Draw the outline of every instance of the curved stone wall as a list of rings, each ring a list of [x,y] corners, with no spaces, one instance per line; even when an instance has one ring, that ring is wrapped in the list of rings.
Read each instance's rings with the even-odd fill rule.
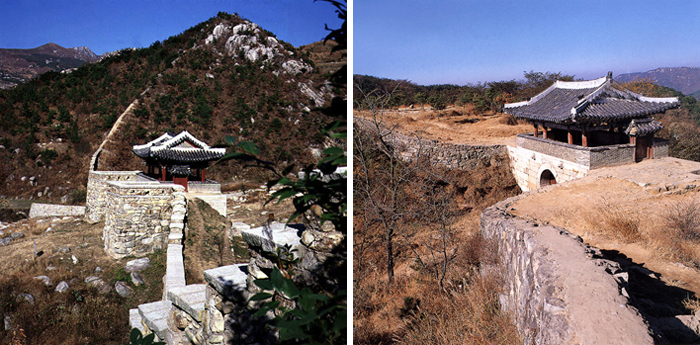
[[[571,234],[562,228],[517,218],[509,213],[509,205],[524,195],[520,195],[501,202],[485,210],[481,217],[481,232],[487,238],[496,242],[500,267],[485,268],[484,273],[495,269],[502,275],[504,289],[501,299],[502,306],[514,319],[524,338],[524,343],[551,344],[654,344],[648,327],[636,308],[630,305],[625,289],[627,277],[617,263],[602,258],[598,249],[585,245],[579,237]]]

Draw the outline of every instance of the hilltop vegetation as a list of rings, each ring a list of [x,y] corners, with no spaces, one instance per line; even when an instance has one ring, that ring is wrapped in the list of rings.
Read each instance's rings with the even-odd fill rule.
[[[367,110],[363,108],[368,98],[389,98],[385,105],[391,108],[406,107],[413,104],[415,109],[429,104],[434,110],[441,110],[450,105],[461,107],[463,113],[483,117],[484,113],[501,111],[504,103],[523,101],[543,91],[556,80],[574,80],[574,76],[564,75],[560,73],[531,71],[524,73],[525,80],[516,80],[492,82],[475,85],[460,86],[456,85],[442,85],[420,86],[405,80],[395,80],[359,75],[354,76],[356,92],[354,101],[356,110]],[[677,97],[682,105],[655,117],[664,124],[664,129],[656,135],[669,141],[670,156],[696,161],[700,161],[700,104],[697,99],[668,87],[660,86],[648,79],[637,79],[620,85],[632,91],[648,97]]]
[[[148,142],[166,131],[177,132],[185,130],[213,145],[223,145],[225,135],[234,135],[257,144],[263,158],[275,161],[306,163],[315,161],[310,148],[323,148],[326,139],[320,131],[332,118],[323,111],[339,91],[326,82],[327,77],[317,70],[309,52],[303,52],[237,15],[220,13],[215,17],[161,42],[155,42],[148,48],[123,50],[96,63],[85,65],[69,73],[48,72],[26,83],[0,93],[0,159],[8,163],[0,166],[0,175],[3,179],[0,195],[31,197],[48,186],[52,199],[57,199],[79,186],[85,185],[90,157],[122,112],[137,98],[140,102],[133,115],[125,119],[113,141],[106,146],[99,168],[105,170],[139,170],[142,164],[131,152],[131,145]],[[236,169],[229,163],[213,169],[207,176],[223,181],[230,180]],[[23,176],[36,176],[32,184],[19,180]],[[345,54],[335,52],[333,58],[343,61]]]
[[[687,95],[691,95],[695,94],[697,99],[697,94],[700,93],[700,68],[696,67],[665,67],[643,72],[631,73],[618,75],[615,79],[621,82],[628,82],[640,79],[648,80],[658,85],[674,89]]]

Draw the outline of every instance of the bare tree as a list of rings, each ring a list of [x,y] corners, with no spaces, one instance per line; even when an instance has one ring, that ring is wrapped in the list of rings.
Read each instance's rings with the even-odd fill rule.
[[[390,283],[394,277],[395,255],[395,238],[399,229],[400,221],[408,210],[404,201],[406,190],[410,177],[414,174],[416,167],[401,160],[394,144],[390,143],[389,139],[394,132],[396,126],[384,126],[383,115],[391,98],[391,94],[381,94],[375,91],[367,93],[360,89],[355,89],[362,94],[364,104],[357,107],[364,110],[362,120],[355,122],[353,137],[355,170],[353,175],[354,211],[365,213],[364,227],[377,226],[383,230],[385,251],[387,260],[387,276]]]

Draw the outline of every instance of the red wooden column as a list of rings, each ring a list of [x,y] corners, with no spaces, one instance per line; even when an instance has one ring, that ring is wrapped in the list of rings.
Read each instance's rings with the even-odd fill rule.
[[[162,177],[161,181],[166,181],[166,171],[165,166],[161,165],[160,168],[161,166],[161,173]]]
[[[573,144],[573,138],[570,128],[568,128],[567,131],[567,136],[568,142],[569,144]]]
[[[548,136],[548,131],[546,126],[544,124],[543,126],[543,138],[545,139],[549,139]]]
[[[538,137],[538,125],[535,123],[533,123],[534,129],[534,137]]]
[[[204,182],[205,180],[205,173],[206,169],[204,168],[202,168],[201,171],[201,181]]]
[[[586,129],[582,130],[582,146],[584,147],[588,147],[588,134]]]

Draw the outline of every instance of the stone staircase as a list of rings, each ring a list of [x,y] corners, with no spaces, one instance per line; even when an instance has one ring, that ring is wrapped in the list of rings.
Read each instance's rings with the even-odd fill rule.
[[[166,270],[163,300],[139,305],[138,308],[130,309],[130,323],[131,327],[140,329],[144,334],[155,333],[159,341],[164,341],[168,344],[179,344],[188,340],[193,343],[210,344],[223,344],[224,336],[224,314],[215,306],[223,300],[246,302],[250,296],[247,288],[248,280],[252,279],[248,264],[238,264],[213,268],[203,272],[206,284],[196,284],[186,285],[183,256],[182,229],[178,224],[184,224],[184,205],[182,210],[175,210],[181,205],[175,205],[171,222],[171,240],[175,234],[180,236],[178,241],[171,241],[168,245]],[[270,226],[274,234],[274,242],[267,239],[262,232],[262,228],[242,229],[242,235],[248,242],[273,252],[277,246],[299,244],[298,230],[280,223],[274,223]]]

